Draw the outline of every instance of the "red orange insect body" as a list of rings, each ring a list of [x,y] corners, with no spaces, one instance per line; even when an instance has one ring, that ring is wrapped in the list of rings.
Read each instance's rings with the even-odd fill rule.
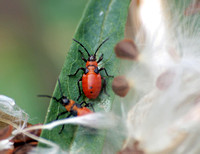
[[[61,94],[62,95],[61,98],[58,99],[55,97],[50,96],[46,95],[37,95],[40,97],[46,97],[54,99],[55,101],[59,103],[65,107],[66,111],[59,113],[56,119],[57,120],[60,116],[65,114],[68,113],[70,114],[65,118],[69,118],[71,116],[82,116],[88,114],[93,113],[94,109],[91,103],[86,103],[84,100],[83,102],[79,104],[77,103],[73,100],[68,99],[65,95],[64,97],[61,87],[60,80],[58,80],[59,85]],[[93,110],[92,112],[89,108],[86,107],[88,107],[91,106]],[[64,124],[60,132],[58,133],[61,133],[64,128]]]
[[[65,108],[68,112],[72,112],[72,115],[74,116],[78,116],[87,115],[85,114],[93,113],[93,111],[92,111],[86,107],[83,107],[81,106],[82,104],[81,105],[77,103],[74,103],[76,102],[72,100],[68,100],[69,102],[70,103],[66,103],[64,106]]]
[[[86,97],[90,98],[91,99],[95,99],[99,94],[101,90],[101,77],[100,73],[96,74],[94,71],[97,66],[93,65],[89,65],[87,66],[86,64],[86,68],[90,71],[86,74],[83,74],[82,79],[82,85],[83,91]]]
[[[81,107],[83,108],[77,110],[77,116],[81,116],[91,113],[93,113],[91,110],[85,107]]]
[[[101,76],[100,71],[104,70],[107,76],[112,77],[114,76],[109,76],[105,68],[98,68],[98,64],[103,58],[103,53],[98,60],[97,62],[96,59],[96,54],[98,50],[102,45],[104,43],[109,39],[104,40],[99,46],[95,52],[95,54],[94,55],[90,55],[86,48],[79,42],[77,40],[73,39],[73,40],[79,44],[84,48],[87,53],[89,57],[87,61],[83,56],[83,54],[79,49],[79,51],[82,55],[82,61],[83,59],[86,63],[86,67],[84,68],[82,67],[77,70],[74,74],[68,76],[75,76],[78,72],[80,70],[84,71],[84,72],[83,76],[79,79],[78,84],[79,92],[79,96],[77,100],[80,98],[81,94],[81,92],[79,82],[83,81],[82,82],[82,88],[85,95],[87,97],[90,99],[94,99],[97,98],[102,88],[102,80],[104,81],[103,84],[103,89],[107,95],[105,87],[106,86],[106,82],[105,78]]]

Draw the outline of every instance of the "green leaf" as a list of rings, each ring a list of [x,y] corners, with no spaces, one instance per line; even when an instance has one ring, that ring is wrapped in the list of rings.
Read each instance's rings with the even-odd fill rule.
[[[115,76],[118,74],[119,62],[116,58],[113,49],[115,44],[119,41],[124,38],[124,30],[126,22],[130,0],[90,0],[88,4],[79,26],[74,37],[77,40],[83,44],[92,55],[102,41],[109,37],[110,38],[100,49],[97,54],[97,59],[103,52],[104,58],[99,66],[100,67],[105,67],[109,75],[113,75]],[[104,131],[95,131],[91,129],[79,126],[73,125],[66,125],[61,135],[58,134],[62,126],[57,127],[50,131],[48,130],[43,131],[41,136],[55,142],[61,146],[65,150],[71,151],[73,153],[77,152],[75,151],[80,149],[79,153],[102,153],[106,132]],[[66,60],[62,69],[60,76],[59,76],[64,94],[70,99],[76,100],[79,94],[78,89],[77,82],[82,76],[81,70],[75,77],[69,77],[66,75],[73,74],[80,67],[85,67],[85,62],[81,59],[81,55],[78,51],[78,49],[82,50],[86,59],[87,59],[87,55],[81,46],[75,42],[73,42],[66,58]],[[90,102],[94,104],[95,112],[102,111],[110,111],[114,97],[114,93],[112,92],[111,87],[112,78],[107,77],[106,78],[104,72],[100,75],[105,76],[107,83],[107,91],[110,97],[103,93],[100,94],[98,98],[94,100],[89,100],[83,93],[78,103],[81,103],[84,99],[86,102]],[[65,108],[53,100],[51,100],[46,119],[45,124],[55,120],[58,114],[66,110]],[[60,98],[60,93],[58,83],[53,94],[56,98]],[[64,118],[68,115],[65,115],[61,118]]]

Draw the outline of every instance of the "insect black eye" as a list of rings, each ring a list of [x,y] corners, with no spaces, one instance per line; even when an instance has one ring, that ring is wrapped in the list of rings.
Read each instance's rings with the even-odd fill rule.
[[[62,99],[62,103],[64,106],[69,104],[69,100],[70,99],[64,98]]]

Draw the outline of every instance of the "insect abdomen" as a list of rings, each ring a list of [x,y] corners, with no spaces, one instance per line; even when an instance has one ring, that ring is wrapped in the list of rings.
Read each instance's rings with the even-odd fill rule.
[[[93,99],[97,98],[101,90],[101,75],[99,73],[97,74],[94,72],[89,72],[88,74],[84,74],[82,78],[82,85],[83,91],[86,97],[90,98],[88,99]]]

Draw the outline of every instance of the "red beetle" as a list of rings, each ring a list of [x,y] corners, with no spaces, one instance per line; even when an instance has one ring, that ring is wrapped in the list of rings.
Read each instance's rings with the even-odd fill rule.
[[[75,76],[79,71],[80,70],[84,71],[84,73],[82,77],[78,80],[79,95],[77,99],[77,100],[79,99],[81,95],[81,91],[79,83],[80,82],[82,81],[82,88],[85,95],[87,97],[90,99],[94,99],[97,98],[102,88],[102,83],[101,83],[103,79],[103,88],[105,93],[107,94],[106,89],[106,82],[105,78],[101,76],[100,71],[104,70],[107,76],[112,77],[114,77],[109,75],[108,74],[105,68],[103,68],[103,67],[99,69],[98,67],[98,63],[103,60],[103,53],[100,57],[96,62],[96,54],[99,49],[109,38],[108,38],[102,42],[98,47],[95,52],[94,55],[90,55],[86,48],[85,48],[83,44],[82,44],[78,41],[74,39],[73,40],[83,47],[86,52],[87,52],[88,56],[88,60],[85,59],[81,50],[77,50],[82,54],[82,60],[86,62],[86,66],[85,68],[81,67],[73,74],[69,75],[70,76]]]
[[[71,116],[82,116],[88,114],[93,113],[94,109],[91,103],[87,103],[84,101],[80,104],[79,104],[72,100],[70,100],[65,96],[63,94],[61,87],[60,80],[58,79],[59,86],[61,95],[62,95],[61,98],[57,99],[58,98],[47,95],[38,95],[38,97],[46,97],[54,99],[55,101],[59,103],[65,107],[66,111],[59,113],[56,119],[57,121],[58,119],[61,115],[67,114],[66,113],[70,112],[70,114],[65,118],[69,118]],[[63,125],[61,130],[60,130],[59,134],[63,131],[64,127],[64,125]],[[86,107],[88,107],[91,106],[93,110],[92,112],[89,108]],[[84,103],[84,107],[83,105]]]

